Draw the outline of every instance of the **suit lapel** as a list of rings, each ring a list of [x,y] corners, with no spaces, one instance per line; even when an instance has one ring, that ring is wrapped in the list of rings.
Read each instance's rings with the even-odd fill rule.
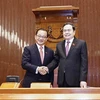
[[[43,64],[44,64],[47,58],[48,50],[46,46],[45,45],[44,57],[44,59]]]
[[[71,45],[68,55],[70,54],[75,47],[77,43],[77,39],[75,37]]]
[[[34,53],[35,51],[36,57],[41,64],[41,60],[39,51],[37,46],[36,43],[33,47],[33,48]]]
[[[68,57],[71,52],[72,52],[75,47],[77,43],[77,40],[74,36],[74,39],[72,43],[69,51],[68,56],[66,56],[65,45],[65,40],[64,40],[60,43],[58,48],[61,54],[64,58]]]
[[[60,44],[61,55],[65,58],[66,58],[66,54],[65,47],[65,41],[66,40],[62,41],[61,46]]]

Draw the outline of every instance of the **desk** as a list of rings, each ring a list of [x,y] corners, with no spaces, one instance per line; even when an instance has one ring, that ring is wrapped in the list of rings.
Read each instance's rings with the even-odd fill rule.
[[[100,99],[100,88],[89,88],[85,89],[77,88],[57,88],[43,89],[39,89],[23,88],[19,88],[9,89],[5,89],[1,88],[0,91],[0,100],[17,100],[15,99],[19,100],[23,99],[24,100],[56,100],[61,99],[59,100],[65,99],[78,100],[82,99],[81,100],[83,99],[86,100],[90,99],[88,100],[93,100]]]

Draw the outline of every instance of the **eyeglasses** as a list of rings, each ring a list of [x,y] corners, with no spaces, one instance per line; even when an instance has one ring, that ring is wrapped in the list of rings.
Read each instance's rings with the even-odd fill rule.
[[[45,36],[37,35],[38,38],[43,38],[44,39],[48,37],[46,36]]]
[[[68,30],[64,29],[63,32],[69,32],[73,30],[70,29],[66,29]]]

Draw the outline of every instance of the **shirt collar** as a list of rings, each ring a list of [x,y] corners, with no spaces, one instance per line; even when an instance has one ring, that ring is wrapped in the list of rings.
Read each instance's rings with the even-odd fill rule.
[[[74,38],[74,37],[69,40],[67,40],[66,41],[67,44],[67,41],[71,41],[69,42],[72,43]]]
[[[39,50],[40,46],[40,45],[36,43],[36,44]],[[44,50],[44,45],[42,45],[42,46]]]

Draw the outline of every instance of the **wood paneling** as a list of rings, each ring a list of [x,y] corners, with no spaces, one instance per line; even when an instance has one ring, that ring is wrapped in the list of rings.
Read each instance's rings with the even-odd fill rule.
[[[24,75],[24,71],[21,67],[21,58],[24,46],[29,45],[34,43],[34,39],[35,23],[35,17],[32,11],[32,9],[36,8],[40,6],[54,6],[71,5],[79,7],[79,15],[78,26],[79,32],[78,37],[82,39],[86,40],[88,47],[89,68],[88,77],[88,85],[91,86],[100,86],[100,60],[100,35],[100,18],[99,20],[100,13],[100,9],[99,0],[0,0],[0,83],[4,82],[6,78],[7,75],[10,74],[19,75],[21,79],[22,79]]]

